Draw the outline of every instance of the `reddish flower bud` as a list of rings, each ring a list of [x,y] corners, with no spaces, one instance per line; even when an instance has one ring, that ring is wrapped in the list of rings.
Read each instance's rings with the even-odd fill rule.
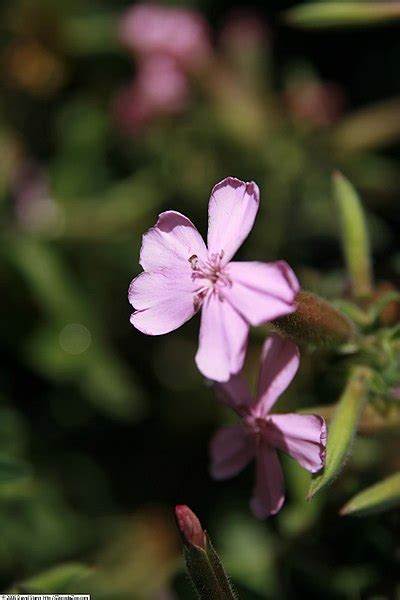
[[[184,543],[189,546],[192,545],[205,549],[205,533],[203,530],[199,520],[195,514],[185,505],[177,505],[175,508],[175,513],[178,527],[182,536]]]

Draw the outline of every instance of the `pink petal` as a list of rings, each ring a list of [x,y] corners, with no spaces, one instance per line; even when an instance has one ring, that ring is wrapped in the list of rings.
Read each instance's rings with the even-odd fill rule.
[[[228,177],[219,183],[213,188],[209,203],[208,249],[210,254],[220,254],[223,250],[223,257],[222,264],[227,264],[247,237],[253,226],[259,205],[259,189],[254,182],[247,183],[232,177]]]
[[[155,55],[142,60],[136,75],[135,84],[137,95],[137,101],[141,101],[145,105],[148,112],[155,116],[165,114],[171,114],[179,112],[186,106],[189,96],[189,85],[187,77],[178,66],[175,60],[166,55]]]
[[[210,472],[213,479],[226,479],[237,475],[248,463],[254,457],[254,447],[251,437],[247,435],[242,425],[220,428],[211,440],[210,448],[211,462]]]
[[[235,410],[240,416],[244,416],[247,412],[248,407],[254,402],[247,383],[242,373],[236,375],[232,375],[228,382],[224,383],[215,383],[214,386],[217,398]]]
[[[264,519],[278,512],[282,506],[284,501],[284,483],[282,471],[276,451],[267,444],[262,444],[259,448],[257,455],[256,482],[252,498],[250,502],[251,509],[257,518]]]
[[[203,302],[198,350],[195,359],[198,368],[204,376],[214,381],[223,382],[228,381],[231,375],[240,371],[243,365],[247,345],[249,326],[239,314],[232,308],[228,302],[222,300],[214,293],[210,293]]]
[[[158,335],[167,333],[176,329],[192,317],[196,312],[194,304],[194,283],[189,276],[186,276],[180,269],[165,268],[150,272],[143,272],[131,282],[128,294],[129,301],[136,310],[131,316],[131,323],[142,332],[149,335]]]
[[[150,271],[158,269],[162,267],[179,267],[188,271],[192,268],[189,259],[194,256],[198,256],[205,260],[207,256],[207,250],[203,240],[199,233],[191,221],[186,217],[178,212],[172,211],[167,211],[160,214],[156,225],[150,229],[144,234],[140,254],[140,263],[144,270]]]
[[[313,473],[317,472],[323,467],[325,458],[326,436],[326,425],[324,419],[317,415],[302,415],[294,414],[281,414],[271,415],[268,419],[272,426],[267,428],[268,441],[276,447],[290,455],[293,458],[303,467]]]
[[[258,416],[262,417],[267,415],[275,402],[290,384],[298,369],[300,360],[299,349],[293,342],[274,333],[272,333],[264,343],[261,357],[261,365],[258,389],[258,398],[254,413]]]
[[[275,263],[249,262],[232,262],[224,269],[233,284],[224,289],[224,295],[235,308],[253,325],[259,325],[296,311],[295,298],[300,288],[294,273],[286,263],[280,261]]]

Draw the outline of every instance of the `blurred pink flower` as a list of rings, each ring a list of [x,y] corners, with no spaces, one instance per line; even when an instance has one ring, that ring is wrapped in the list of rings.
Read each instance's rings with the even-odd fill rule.
[[[122,15],[119,27],[119,36],[122,43],[143,57],[152,54],[164,54],[175,58],[183,66],[187,68],[200,66],[210,54],[210,42],[207,24],[200,14],[194,10],[164,6],[156,4],[141,3],[131,7]]]
[[[209,204],[208,249],[193,223],[179,212],[168,211],[161,214],[155,226],[144,235],[140,255],[140,263],[144,271],[132,281],[129,290],[129,301],[136,310],[131,317],[131,323],[142,332],[151,335],[165,334],[178,328],[202,308],[199,344],[195,362],[200,370],[209,379],[223,382],[242,368],[246,350],[250,325],[259,325],[295,311],[295,299],[300,287],[292,269],[283,261],[273,263],[251,262],[229,262],[252,229],[259,205],[259,191],[255,182],[247,183],[229,176],[213,188]]]
[[[400,385],[395,385],[397,386],[393,386],[390,390],[392,398],[396,400],[400,400]]]
[[[48,185],[46,176],[43,170],[39,164],[32,160],[27,159],[21,162],[16,170],[13,183],[13,190],[15,195],[17,212],[23,213],[27,205],[48,196]]]
[[[343,112],[345,104],[345,98],[343,90],[337,84],[328,82],[324,83],[313,80],[300,80],[291,83],[285,93],[285,100],[292,117],[297,120],[307,122],[320,127],[330,125],[336,122]]]
[[[123,129],[134,133],[142,127],[162,116],[175,114],[181,112],[186,106],[189,95],[189,88],[186,76],[177,65],[175,61],[167,56],[155,55],[146,59],[140,64],[136,78],[131,84],[120,90],[114,101],[113,111],[117,121]]]
[[[263,347],[257,397],[253,399],[242,374],[234,376],[225,384],[215,384],[217,395],[237,412],[242,421],[237,425],[221,428],[214,437],[211,443],[211,474],[216,479],[229,478],[237,474],[255,457],[256,463],[256,482],[250,505],[253,512],[258,518],[263,519],[278,512],[284,503],[284,485],[283,476],[276,449],[282,450],[291,456],[303,467],[314,474],[324,466],[326,438],[326,427],[324,419],[319,415],[281,414],[270,414],[271,408],[293,379],[299,367],[299,351],[294,343],[273,333],[266,341]]]
[[[51,197],[47,177],[42,167],[35,160],[29,159],[23,159],[16,167],[12,182],[12,189],[14,197],[16,215],[20,226],[28,231],[43,232],[43,231],[56,233],[62,223],[62,216],[59,208]]]

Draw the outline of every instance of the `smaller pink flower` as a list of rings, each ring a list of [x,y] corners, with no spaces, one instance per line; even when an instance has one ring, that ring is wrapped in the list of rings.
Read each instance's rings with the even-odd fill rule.
[[[167,56],[157,55],[143,61],[140,65],[136,79],[136,87],[143,103],[149,106],[152,113],[172,113],[181,111],[186,105],[189,92],[187,77],[177,66],[175,61],[171,59]]]
[[[177,329],[201,309],[200,337],[196,363],[200,371],[210,379],[223,382],[242,369],[246,350],[250,325],[259,325],[295,311],[299,284],[291,268],[283,261],[271,263],[231,261],[234,255],[252,229],[259,206],[259,189],[254,182],[244,182],[229,176],[214,187],[211,194],[208,212],[209,218],[207,247],[191,220],[176,211],[166,211],[161,214],[155,226],[144,235],[140,255],[140,263],[144,271],[132,281],[128,293],[129,301],[136,310],[131,316],[131,323],[140,331],[149,335],[161,335]]]
[[[343,112],[345,104],[345,98],[343,90],[337,84],[330,82],[320,82],[317,80],[310,80],[304,79],[290,83],[284,95],[285,100],[289,111],[292,117],[296,120],[305,122],[318,127],[323,127],[331,125],[339,119]]]
[[[206,60],[210,53],[210,43],[207,24],[199,13],[189,9],[169,7],[155,4],[140,3],[131,7],[122,16],[119,28],[119,36],[122,43],[132,50],[142,56],[153,54],[164,54],[173,57],[183,66],[188,68],[200,66]]]
[[[140,64],[136,78],[133,83],[119,91],[114,103],[114,114],[119,125],[125,130],[134,133],[161,117],[179,113],[186,107],[189,96],[189,89],[187,77],[177,65],[175,61],[167,56],[157,56],[147,58]]]
[[[12,190],[15,201],[15,211],[20,226],[27,231],[36,232],[50,232],[54,235],[62,223],[62,215],[58,206],[54,201],[50,193],[48,181],[45,173],[41,166],[33,160],[28,159],[24,159],[17,163],[12,181]]]
[[[398,400],[400,400],[400,384],[393,386],[390,390],[391,395],[393,399]]]
[[[281,414],[270,414],[271,408],[293,379],[299,367],[299,350],[294,343],[273,333],[264,344],[261,357],[261,367],[256,400],[251,397],[246,381],[241,374],[232,377],[227,384],[214,384],[219,398],[233,408],[242,419],[238,425],[221,428],[215,435],[211,443],[211,474],[213,478],[221,480],[237,475],[252,459],[256,459],[256,482],[250,505],[256,517],[263,519],[278,512],[284,503],[284,480],[276,449],[282,450],[293,458],[303,467],[313,473],[318,471],[324,466],[326,439],[326,425],[324,419],[319,415]]]

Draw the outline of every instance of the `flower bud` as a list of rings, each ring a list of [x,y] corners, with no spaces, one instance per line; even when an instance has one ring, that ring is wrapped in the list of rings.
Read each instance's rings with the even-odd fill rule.
[[[186,546],[196,546],[205,550],[206,539],[204,530],[203,530],[199,520],[195,514],[185,505],[177,505],[175,508],[175,513],[178,527],[184,542]]]
[[[277,329],[298,343],[307,343],[319,346],[333,346],[351,342],[357,334],[353,322],[327,301],[312,293],[301,291],[297,296],[296,300],[297,304],[297,309],[293,314],[277,319],[274,323]]]

